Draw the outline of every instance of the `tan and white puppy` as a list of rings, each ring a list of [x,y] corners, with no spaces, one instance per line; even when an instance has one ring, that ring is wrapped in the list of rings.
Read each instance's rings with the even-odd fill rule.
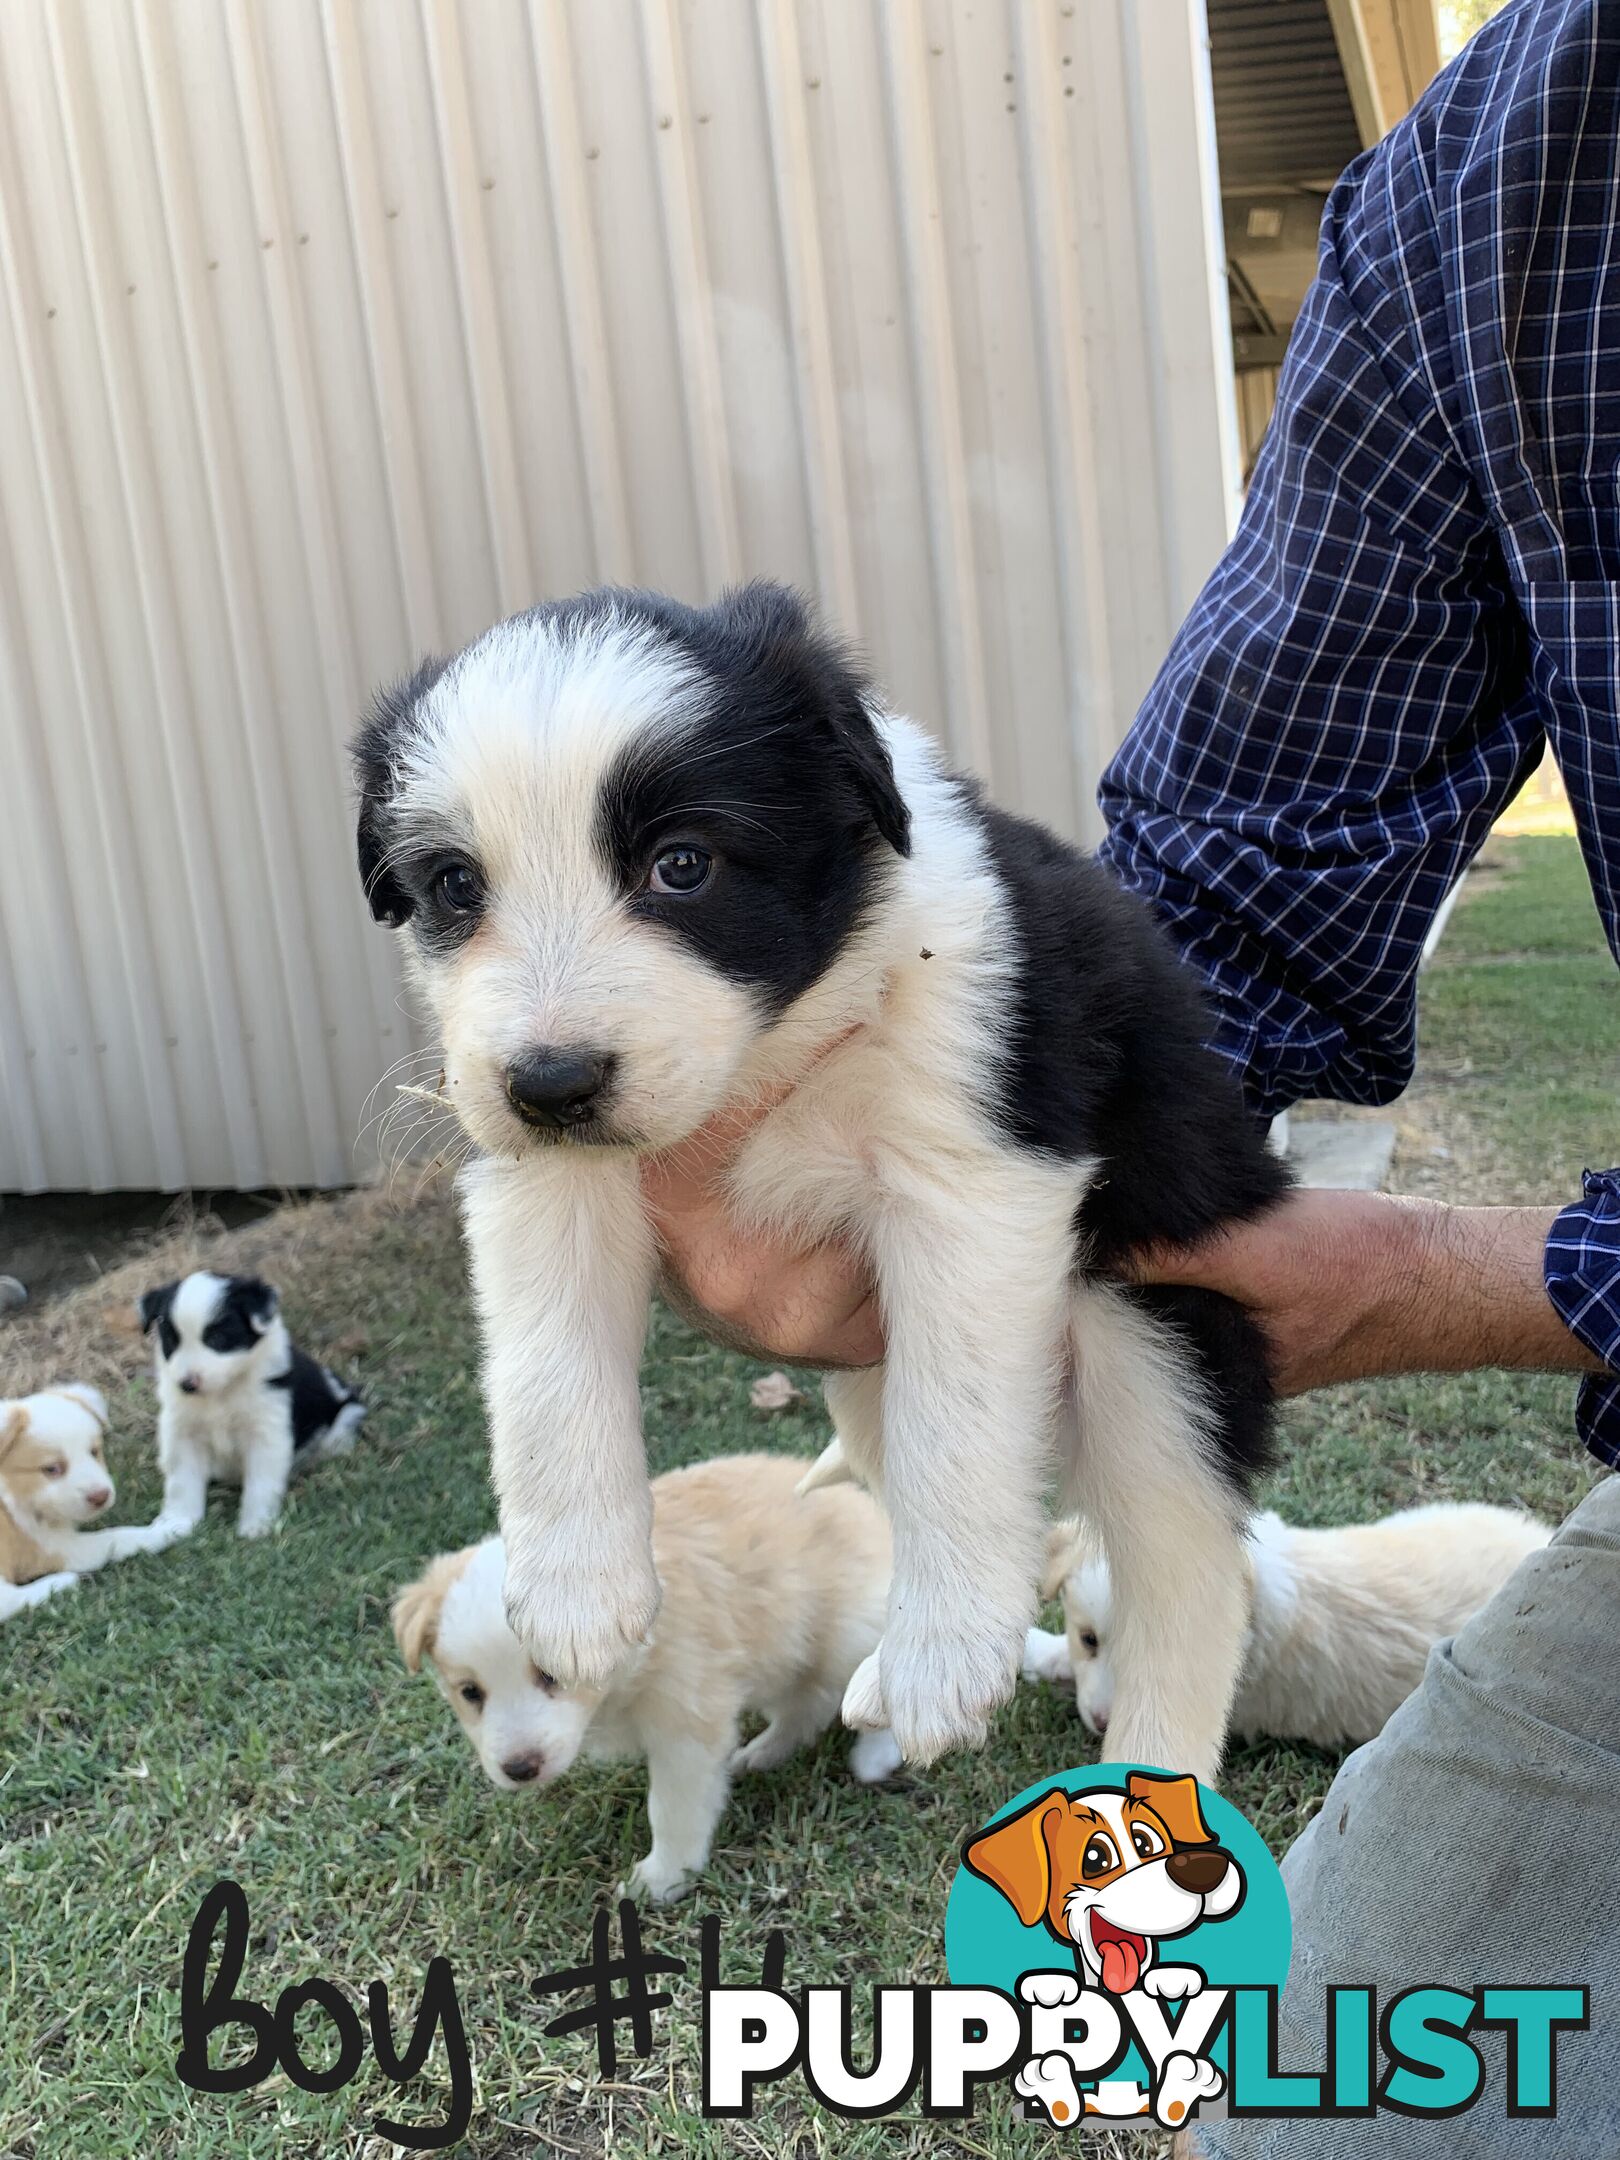
[[[603,1686],[566,1688],[534,1664],[504,1617],[505,1552],[499,1537],[438,1559],[394,1600],[393,1627],[407,1667],[415,1672],[425,1657],[491,1782],[504,1790],[539,1789],[564,1776],[579,1756],[647,1759],[652,1847],[631,1875],[629,1888],[660,1902],[677,1896],[705,1864],[733,1773],[771,1769],[834,1722],[848,1678],[881,1634],[890,1563],[888,1534],[879,1508],[853,1487],[797,1499],[797,1464],[769,1455],[718,1458],[653,1480],[652,1541],[663,1598],[649,1641]],[[886,1732],[867,1731],[856,1738],[850,1767],[861,1782],[880,1782],[898,1766],[899,1752]],[[757,1736],[739,1746],[739,1720],[752,1711],[768,1720]]]
[[[1437,1503],[1402,1511],[1372,1523],[1331,1529],[1295,1529],[1271,1512],[1255,1516],[1249,1530],[1250,1617],[1231,1727],[1240,1738],[1300,1738],[1328,1748],[1359,1744],[1373,1738],[1421,1679],[1428,1653],[1498,1591],[1521,1561],[1550,1541],[1551,1527],[1524,1513],[1482,1504]],[[1114,1715],[1113,1606],[1107,1562],[1070,1526],[1054,1533],[1054,1566],[1047,1595],[1062,1587],[1066,1634],[1031,1629],[1026,1646],[1025,1677],[1073,1683],[1080,1717],[1093,1735],[1104,1736]]]
[[[158,1524],[87,1530],[113,1506],[117,1491],[106,1461],[107,1404],[100,1390],[80,1382],[0,1403],[0,1620],[75,1586],[81,1576],[134,1554],[159,1550],[172,1540]]]
[[[1138,1244],[1187,1240],[1262,1210],[1287,1182],[1212,1054],[1198,992],[1138,900],[1054,835],[989,805],[917,726],[893,713],[791,592],[753,585],[699,609],[650,593],[597,592],[531,609],[383,695],[356,745],[359,867],[374,914],[396,928],[441,1036],[444,1100],[482,1154],[461,1180],[513,1627],[532,1656],[570,1685],[601,1686],[644,1638],[658,1608],[637,1373],[660,1262],[641,1186],[641,1159],[693,1139],[716,1113],[780,1095],[733,1163],[723,1203],[737,1225],[803,1247],[837,1237],[857,1249],[874,1278],[888,1343],[882,1368],[829,1377],[827,1403],[850,1459],[887,1508],[896,1544],[889,1624],[843,1703],[850,1724],[889,1726],[913,1761],[979,1742],[1015,1682],[1039,1583],[1047,1480],[1100,1525],[1116,1564],[1133,1757],[1214,1776],[1241,1644],[1243,1492],[1270,1439],[1264,1347],[1241,1309],[1206,1292],[1121,1286],[1117,1261]]]

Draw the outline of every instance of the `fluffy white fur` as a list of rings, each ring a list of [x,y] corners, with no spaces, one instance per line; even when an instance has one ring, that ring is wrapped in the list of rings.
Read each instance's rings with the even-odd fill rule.
[[[1488,1505],[1441,1503],[1405,1510],[1369,1524],[1330,1529],[1295,1529],[1270,1512],[1254,1517],[1243,1548],[1249,1590],[1243,1666],[1232,1714],[1232,1728],[1241,1738],[1294,1737],[1332,1748],[1370,1740],[1417,1685],[1430,1650],[1495,1594],[1523,1559],[1549,1542],[1551,1528],[1526,1514]],[[1026,1644],[1025,1677],[1073,1683],[1082,1721],[1097,1736],[1112,1729],[1120,1623],[1107,1560],[1069,1526],[1055,1531],[1049,1593],[1061,1586],[1066,1633],[1031,1630]]]
[[[160,1550],[171,1539],[161,1524],[99,1530],[84,1528],[112,1508],[117,1492],[104,1455],[108,1408],[100,1390],[80,1382],[0,1403],[0,1619],[7,1618],[75,1586],[81,1576],[138,1553]]]
[[[884,1500],[894,1527],[894,1585],[883,1643],[853,1676],[843,1710],[853,1725],[887,1725],[915,1761],[984,1740],[990,1716],[1015,1685],[1041,1572],[1044,1488],[1061,1453],[1063,1506],[1093,1506],[1108,1527],[1129,1619],[1121,1645],[1131,1682],[1120,1753],[1214,1778],[1242,1639],[1235,1502],[1203,1459],[1203,1435],[1169,1382],[1173,1352],[1105,1289],[1070,1290],[1075,1215],[1092,1168],[1010,1146],[983,1115],[987,1071],[1002,1041],[1011,961],[1001,888],[976,825],[923,731],[896,716],[877,716],[912,823],[912,853],[886,864],[884,894],[815,985],[769,1022],[743,988],[616,904],[591,839],[601,780],[627,744],[679,733],[691,687],[670,652],[621,627],[566,648],[526,621],[500,627],[460,656],[426,695],[394,813],[398,825],[464,834],[501,906],[455,954],[413,956],[443,1034],[446,1098],[488,1157],[464,1174],[463,1201],[485,1356],[494,1479],[507,1553],[506,1606],[519,1639],[569,1686],[601,1687],[645,1639],[658,1605],[637,1374],[657,1265],[633,1151],[684,1138],[715,1111],[784,1079],[801,1083],[753,1134],[734,1169],[737,1218],[804,1242],[839,1233],[862,1247],[879,1281],[890,1353],[882,1371],[833,1379],[828,1403],[852,1463]],[[534,1041],[592,1042],[620,1060],[614,1119],[632,1146],[569,1148],[518,1123],[502,1093],[507,1062]],[[1060,1399],[1072,1363],[1085,1445]]]
[[[773,1768],[831,1724],[849,1676],[880,1635],[889,1570],[889,1538],[879,1509],[853,1489],[796,1499],[794,1464],[762,1456],[718,1459],[654,1480],[652,1543],[664,1598],[650,1638],[604,1687],[564,1687],[539,1671],[506,1622],[503,1595],[505,1554],[499,1537],[439,1559],[395,1600],[392,1618],[402,1654],[413,1671],[426,1659],[490,1781],[504,1790],[540,1789],[565,1775],[580,1755],[647,1759],[652,1847],[632,1873],[629,1888],[659,1901],[678,1896],[705,1863],[733,1774]],[[887,1733],[859,1735],[850,1764],[862,1783],[888,1777],[900,1759]],[[752,1710],[768,1720],[756,1737],[739,1746],[739,1720]]]

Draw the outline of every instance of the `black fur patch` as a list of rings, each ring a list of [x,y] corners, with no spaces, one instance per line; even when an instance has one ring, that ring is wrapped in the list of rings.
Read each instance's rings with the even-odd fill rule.
[[[393,759],[419,699],[436,683],[448,663],[439,657],[424,657],[408,678],[378,691],[368,714],[351,747],[359,791],[357,827],[357,856],[362,885],[374,919],[398,928],[412,915],[416,901],[391,864],[387,809],[393,789]]]
[[[1100,865],[1033,824],[986,805],[973,795],[1008,900],[1020,957],[1014,1008],[1009,1012],[998,1115],[1011,1140],[1063,1158],[1098,1158],[1098,1180],[1079,1213],[1086,1270],[1107,1273],[1133,1248],[1159,1241],[1187,1242],[1226,1222],[1254,1216],[1288,1189],[1289,1177],[1246,1112],[1236,1081],[1205,1042],[1209,1023],[1198,987],[1139,900],[1119,887]]]
[[[169,1316],[179,1285],[178,1281],[172,1281],[142,1293],[137,1310],[142,1333],[150,1333],[155,1323],[158,1327],[160,1352],[165,1361],[172,1357],[180,1339]]]
[[[773,1014],[807,989],[836,957],[873,897],[884,853],[909,851],[909,821],[884,748],[867,712],[868,687],[843,651],[813,627],[799,598],[779,586],[752,585],[725,596],[711,609],[691,609],[656,595],[614,595],[616,607],[651,622],[702,671],[708,690],[703,718],[690,730],[629,749],[606,778],[600,808],[599,839],[633,912],[679,936],[716,969],[759,990]],[[714,859],[706,884],[687,896],[664,895],[644,888],[652,861],[662,848],[681,841],[700,846]]]
[[[336,1380],[315,1360],[294,1344],[288,1369],[270,1379],[268,1385],[288,1391],[295,1452],[311,1444],[329,1429],[342,1407],[361,1398]]]
[[[1288,1190],[1291,1178],[1247,1113],[1234,1077],[1206,1044],[1207,1016],[1197,981],[1173,952],[1142,902],[1119,887],[1101,866],[1035,825],[986,805],[969,789],[1008,897],[1021,956],[996,1112],[1011,1140],[1067,1159],[1096,1158],[1099,1170],[1076,1215],[1077,1255],[1084,1274],[1110,1277],[1130,1252],[1157,1243],[1186,1243],[1263,1211]],[[1132,1290],[1132,1299],[1186,1337],[1200,1378],[1217,1406],[1223,1468],[1242,1487],[1269,1459],[1273,1426],[1264,1339],[1244,1308],[1217,1293],[1181,1288]]]
[[[1190,1353],[1192,1365],[1216,1414],[1215,1425],[1222,1472],[1241,1494],[1271,1465],[1275,1451],[1274,1400],[1265,1345],[1258,1326],[1245,1308],[1221,1294],[1192,1286],[1143,1285],[1125,1291],[1132,1302],[1182,1338]]]
[[[278,1307],[277,1292],[259,1278],[230,1278],[217,1304],[215,1315],[203,1330],[201,1339],[204,1347],[219,1355],[252,1351],[274,1318]]]

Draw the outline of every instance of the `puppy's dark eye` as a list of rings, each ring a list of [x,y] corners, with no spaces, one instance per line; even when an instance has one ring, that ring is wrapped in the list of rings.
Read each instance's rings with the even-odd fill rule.
[[[45,1463],[41,1467],[43,1476],[52,1479],[59,1478],[65,1474],[67,1466],[66,1461],[54,1461]]]
[[[459,1692],[463,1700],[473,1707],[481,1707],[485,1700],[485,1691],[474,1683],[468,1683],[461,1686]]]
[[[476,913],[483,904],[484,890],[479,874],[468,863],[455,861],[444,864],[434,874],[432,890],[435,901],[451,914],[466,915]]]
[[[1088,1840],[1082,1856],[1081,1873],[1083,1878],[1091,1878],[1111,1871],[1120,1865],[1119,1855],[1111,1839],[1103,1833],[1097,1833]]]
[[[549,1694],[555,1690],[557,1684],[553,1675],[537,1667],[532,1667],[534,1684]]]
[[[706,849],[689,844],[680,844],[666,849],[655,859],[650,878],[651,889],[658,892],[683,896],[696,892],[706,883],[712,868],[712,857]]]
[[[1080,1640],[1083,1647],[1089,1654],[1095,1655],[1100,1647],[1099,1638],[1095,1630],[1083,1630],[1080,1635]]]

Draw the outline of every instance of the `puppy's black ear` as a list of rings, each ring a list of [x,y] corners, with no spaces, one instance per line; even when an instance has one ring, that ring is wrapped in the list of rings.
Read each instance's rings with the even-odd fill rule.
[[[879,835],[902,857],[910,855],[910,815],[896,782],[888,751],[878,734],[864,700],[857,697],[852,706],[834,713],[834,733],[849,771],[867,806]]]
[[[173,1281],[149,1290],[142,1295],[138,1302],[137,1313],[142,1333],[148,1333],[168,1312],[178,1288],[178,1282]]]
[[[447,664],[438,657],[425,658],[409,678],[379,690],[351,748],[359,794],[356,840],[360,877],[373,918],[397,929],[414,913],[414,901],[390,866],[391,839],[389,809],[394,789],[395,752],[409,728],[417,702],[439,678]]]
[[[890,758],[871,717],[872,687],[848,649],[815,621],[803,597],[787,586],[758,580],[723,594],[711,612],[731,659],[753,670],[762,688],[761,711],[819,723],[830,738],[833,753],[882,838],[902,856],[910,854],[910,815],[895,779]]]
[[[258,1278],[238,1278],[233,1281],[227,1301],[243,1314],[258,1334],[266,1333],[279,1312],[279,1295],[275,1288]]]

